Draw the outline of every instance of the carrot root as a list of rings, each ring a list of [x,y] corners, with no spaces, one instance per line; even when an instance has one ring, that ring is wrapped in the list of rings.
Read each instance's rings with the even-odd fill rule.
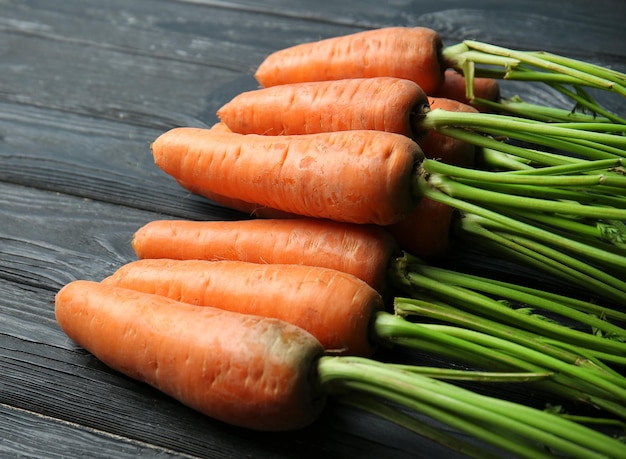
[[[444,80],[444,69],[442,53],[443,45],[441,38],[434,30],[422,27],[386,27],[297,45],[274,52],[261,63],[255,74],[256,79],[265,87],[295,82],[334,80],[348,78],[367,78],[379,76],[390,76],[414,81],[429,94],[437,90]]]
[[[305,329],[318,339],[327,351],[340,355],[371,356],[375,346],[369,334],[375,312],[385,309],[382,297],[371,287],[356,277],[332,269],[300,265],[262,264],[228,260],[216,261],[192,260],[145,259],[132,262],[121,267],[115,273],[103,280],[103,283],[169,297],[182,302],[202,306],[211,306],[230,311],[280,319]]]
[[[236,221],[213,221],[157,220],[149,222],[136,231],[132,240],[132,246],[138,258],[156,258],[216,260],[236,260],[257,263],[282,264],[297,264],[330,268],[356,276],[379,291],[385,290],[387,266],[398,250],[391,236],[382,229],[367,225],[355,225],[318,219],[260,219]]]
[[[428,104],[426,93],[414,81],[389,77],[372,77],[284,84],[240,93],[217,111],[219,119],[234,132],[245,134],[276,135],[295,135],[348,130],[377,130],[398,133],[417,140],[426,133],[419,130],[419,120]]]
[[[315,383],[317,362],[324,352],[320,343],[306,331],[280,320],[240,314],[212,308],[189,305],[164,297],[82,280],[69,283],[57,293],[55,310],[58,323],[69,337],[111,368],[130,377],[149,384],[199,412],[228,423],[257,430],[276,431],[297,429],[312,423],[323,409],[325,397]]]
[[[359,130],[294,136],[270,136],[234,134],[194,128],[175,128],[161,135],[151,146],[156,164],[188,190],[211,199],[216,195],[299,215],[356,223],[367,223],[385,225],[395,223],[409,214],[417,201],[412,195],[413,173],[423,157],[422,151],[414,141],[402,135],[384,132]]]

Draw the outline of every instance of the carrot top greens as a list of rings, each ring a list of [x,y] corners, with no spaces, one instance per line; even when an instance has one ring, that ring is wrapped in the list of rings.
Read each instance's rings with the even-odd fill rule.
[[[577,109],[604,117],[616,123],[626,124],[625,119],[606,110],[592,98],[585,88],[604,90],[626,97],[626,74],[594,64],[545,52],[531,51],[520,51],[471,40],[466,40],[456,45],[447,47],[442,51],[446,63],[461,72],[466,76],[468,97],[473,100],[473,87],[472,80],[477,76],[513,80],[543,82],[573,100]],[[492,103],[490,108],[499,108],[499,104]]]

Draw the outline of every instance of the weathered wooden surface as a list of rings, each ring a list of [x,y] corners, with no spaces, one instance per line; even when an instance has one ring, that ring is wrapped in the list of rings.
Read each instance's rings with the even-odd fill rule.
[[[216,120],[215,110],[240,91],[254,88],[253,69],[271,51],[297,43],[387,25],[424,25],[438,30],[448,45],[468,37],[518,48],[545,49],[626,70],[624,2],[603,0],[502,2],[498,0],[454,1],[286,1],[132,0],[0,0],[0,457],[42,457],[258,457],[449,457],[449,453],[441,447],[362,413],[331,405],[321,420],[309,429],[287,434],[259,434],[227,426],[201,416],[149,388],[111,371],[66,338],[54,321],[53,298],[59,287],[76,278],[99,280],[134,257],[129,245],[132,233],[144,223],[159,218],[221,219],[242,217],[184,191],[153,165],[148,144],[163,131],[178,125],[208,126]],[[506,90],[522,93],[528,101],[563,102],[540,89],[511,85]],[[624,112],[624,104],[610,107]]]

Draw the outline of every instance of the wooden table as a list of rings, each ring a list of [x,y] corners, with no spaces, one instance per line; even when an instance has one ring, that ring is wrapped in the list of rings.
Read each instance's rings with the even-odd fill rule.
[[[469,37],[519,49],[543,49],[626,70],[626,35],[624,5],[620,0],[588,0],[507,2],[491,0],[383,1],[319,1],[106,0],[0,0],[0,457],[195,457],[220,458],[353,457],[366,458],[451,457],[446,449],[363,413],[332,404],[316,424],[299,432],[262,434],[228,426],[199,415],[144,385],[113,372],[68,339],[54,321],[53,298],[58,289],[73,279],[99,280],[135,257],[129,244],[133,232],[148,221],[162,218],[233,219],[243,216],[188,193],[154,166],[148,144],[164,131],[175,126],[208,126],[216,121],[215,110],[239,92],[256,87],[251,73],[268,53],[293,44],[388,25],[421,25],[436,29],[448,45]],[[539,89],[509,86],[530,101],[563,102]],[[625,113],[626,102],[610,107]]]

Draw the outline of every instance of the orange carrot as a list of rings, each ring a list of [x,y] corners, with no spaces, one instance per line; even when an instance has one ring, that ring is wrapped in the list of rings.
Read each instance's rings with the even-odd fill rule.
[[[324,218],[340,221],[386,225],[395,223],[408,215],[416,203],[412,190],[415,169],[424,157],[416,142],[402,135],[378,131],[348,131],[292,136],[267,136],[214,132],[208,129],[188,128],[175,128],[161,135],[151,146],[156,164],[189,191],[210,198],[214,194],[304,216]]]
[[[223,206],[243,213],[250,217],[267,218],[298,218],[301,216],[291,213],[271,208],[254,203],[248,202],[238,199],[225,196],[218,193],[206,193],[205,196],[214,202]]]
[[[387,27],[301,44],[274,52],[261,63],[254,76],[261,85],[266,87],[289,83],[312,81],[334,80],[348,78],[366,78],[378,76],[390,76],[414,81],[428,93],[434,92],[442,84],[444,77],[441,52],[443,47],[441,38],[434,30],[421,27]]]
[[[439,89],[431,94],[431,96],[451,99],[471,105],[472,101],[467,96],[465,76],[453,69],[447,69],[444,73],[445,77],[443,83]],[[481,77],[474,77],[473,84],[474,97],[496,102],[500,100],[500,88],[498,80],[493,78]],[[483,111],[479,105],[474,105],[479,111]]]
[[[221,122],[217,122],[208,129],[210,129],[215,132],[231,132],[231,130],[225,123]]]
[[[151,221],[139,229],[133,236],[132,247],[139,258],[199,259],[206,260],[237,260],[258,263],[281,264],[296,264],[331,268],[354,275],[380,291],[384,290],[387,266],[398,251],[393,240],[387,232],[380,228],[367,225],[357,225],[318,219],[303,218],[299,219],[262,219],[235,221],[211,221],[159,220]]]
[[[320,343],[306,331],[279,320],[235,313],[213,308],[188,305],[165,297],[86,281],[75,281],[66,285],[56,296],[56,317],[64,332],[73,340],[110,367],[130,377],[149,384],[194,409],[219,420],[245,427],[268,431],[296,429],[312,423],[323,409],[325,397],[316,387],[313,367],[324,351]]]
[[[211,306],[245,314],[251,314],[280,319],[305,329],[318,339],[325,349],[336,354],[363,356],[371,356],[375,346],[369,338],[375,312],[384,310],[383,298],[370,286],[354,276],[333,269],[293,264],[264,264],[227,260],[218,261],[196,260],[145,259],[125,264],[102,283],[169,297],[182,302],[202,306]]]
[[[428,133],[417,141],[423,152],[426,158],[436,159],[448,164],[466,167],[470,167],[474,166],[475,160],[475,153],[476,147],[468,142],[445,135],[433,130],[429,130]],[[438,109],[445,110],[451,112],[460,112],[477,113],[478,110],[467,104],[451,99],[435,97],[430,97],[430,106],[433,110]]]
[[[429,106],[425,92],[415,83],[409,80],[389,77],[374,77],[297,83],[280,85],[244,92],[238,95],[218,110],[217,115],[233,132],[244,134],[282,135],[308,134],[321,132],[368,129],[399,133],[415,139],[424,135],[425,131],[419,129],[417,122],[424,114],[424,110]]]
[[[453,207],[423,197],[408,217],[397,223],[386,227],[397,243],[399,247],[418,257],[429,259],[444,255],[450,250],[451,246],[450,232],[452,220],[455,211]],[[445,163],[465,167],[473,167],[475,163],[475,146],[462,140],[447,136],[436,131],[429,131],[427,135],[417,141],[426,158],[435,159]],[[430,97],[430,104],[433,109],[440,109],[453,112],[458,111],[474,113],[478,111],[471,106],[453,99]]]
[[[456,209],[425,197],[421,199],[417,206],[406,219],[386,228],[393,237],[400,248],[420,258],[429,259],[445,255],[451,249],[451,223]]]

